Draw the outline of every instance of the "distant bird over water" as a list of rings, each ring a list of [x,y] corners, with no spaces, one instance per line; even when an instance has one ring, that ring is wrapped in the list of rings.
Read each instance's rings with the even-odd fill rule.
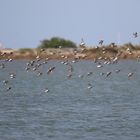
[[[45,88],[44,92],[47,93],[49,92],[49,89],[47,88]]]
[[[7,87],[6,90],[7,91],[11,90],[11,87]]]
[[[112,72],[107,72],[106,77],[110,76]]]
[[[89,82],[88,85],[88,87],[86,88],[91,89],[92,87],[92,86]]]
[[[47,74],[49,74],[56,68],[54,67],[50,67],[47,72]]]
[[[130,79],[133,75],[135,73],[128,73],[128,77],[129,81]]]

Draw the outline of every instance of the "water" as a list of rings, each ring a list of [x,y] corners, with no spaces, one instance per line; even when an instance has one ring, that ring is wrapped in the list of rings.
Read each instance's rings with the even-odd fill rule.
[[[68,70],[68,66],[63,64],[59,61],[50,61],[46,64],[42,66],[37,71],[29,70],[28,73],[25,69],[27,61],[22,60],[15,61],[11,62],[5,62],[5,68],[0,70],[0,140],[44,140],[48,139],[53,140],[94,140],[116,140],[120,139],[127,140],[140,140],[140,92],[139,88],[140,82],[140,75],[139,71],[140,67],[140,62],[133,60],[124,60],[120,61],[116,64],[105,65],[101,68],[97,68],[95,63],[92,61],[81,61],[72,64],[74,69],[71,78],[67,78]],[[55,66],[55,70],[48,75],[47,72],[48,68],[54,66]],[[109,76],[101,75],[100,72],[107,73],[109,70],[113,73]],[[134,74],[129,81],[127,76],[129,72],[133,72]],[[11,79],[9,78],[10,73],[16,74],[15,78]],[[9,82],[7,85],[3,85],[3,80],[8,80]],[[93,75],[87,76],[87,72],[93,72]],[[37,76],[38,71],[44,73],[40,76]],[[94,87],[88,89],[89,82]],[[44,92],[45,88],[49,88],[49,92]],[[116,69],[120,69],[119,73],[114,72]],[[7,91],[6,87],[11,87],[11,89]],[[83,75],[83,78],[80,78],[79,75]]]

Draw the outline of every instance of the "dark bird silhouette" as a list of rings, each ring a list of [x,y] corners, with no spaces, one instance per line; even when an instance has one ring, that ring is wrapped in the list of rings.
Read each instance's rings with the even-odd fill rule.
[[[106,77],[110,76],[112,72],[107,72]]]
[[[47,74],[49,74],[56,68],[54,67],[50,67],[47,72]]]
[[[134,32],[133,35],[135,38],[138,37],[138,33],[136,32]]]
[[[104,40],[100,40],[99,43],[101,46],[103,44]]]

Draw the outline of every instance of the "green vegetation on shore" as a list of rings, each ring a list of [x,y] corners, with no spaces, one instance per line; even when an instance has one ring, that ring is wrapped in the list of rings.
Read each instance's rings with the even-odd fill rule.
[[[41,43],[38,48],[44,49],[51,48],[76,48],[76,44],[73,42],[72,41],[57,37],[54,37],[52,38],[48,40],[49,39],[43,39],[45,40],[41,41]]]

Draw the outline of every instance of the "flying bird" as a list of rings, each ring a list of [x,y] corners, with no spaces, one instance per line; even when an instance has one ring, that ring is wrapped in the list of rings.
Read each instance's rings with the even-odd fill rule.
[[[138,33],[136,32],[134,32],[133,35],[135,38],[138,37]]]
[[[80,45],[81,47],[85,47],[85,43],[82,37]]]
[[[100,40],[99,43],[101,46],[103,44],[104,40]]]
[[[132,72],[128,73],[128,79],[130,79],[133,75],[135,73],[130,73]]]

